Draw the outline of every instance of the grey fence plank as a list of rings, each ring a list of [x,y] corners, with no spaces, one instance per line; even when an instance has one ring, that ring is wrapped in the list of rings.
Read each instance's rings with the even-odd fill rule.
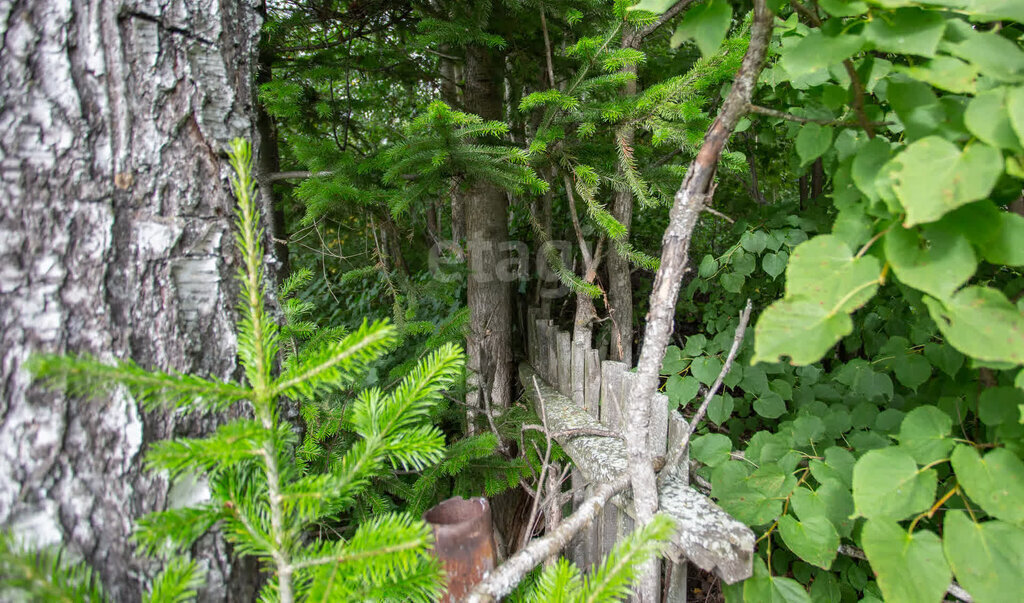
[[[656,393],[652,398],[649,430],[648,437],[648,445],[653,455],[661,455],[665,453],[667,445],[669,418],[668,398],[665,394]]]
[[[568,396],[571,395],[571,364],[572,360],[571,343],[571,334],[565,331],[559,330],[556,335],[556,340],[558,359],[558,368],[557,389],[563,394]]]
[[[548,355],[549,350],[547,344],[548,339],[547,334],[549,321],[546,319],[538,319],[536,323],[537,340],[536,345],[538,356],[538,362],[535,366],[539,375],[546,378],[547,377]]]
[[[549,320],[545,343],[547,348],[548,361],[545,368],[546,381],[557,388],[558,374],[557,327],[553,321]]]
[[[586,375],[586,382],[584,388],[584,408],[595,420],[599,420],[600,416],[600,401],[602,377],[601,376],[601,362],[598,352],[593,349],[588,349],[586,353],[584,370]]]
[[[536,346],[537,337],[536,328],[536,321],[539,309],[531,307],[527,309],[526,326],[526,342],[527,356],[531,365],[537,367]]]
[[[571,353],[570,397],[580,408],[586,408],[585,399],[585,387],[587,375],[585,370],[586,356],[589,350],[590,328],[582,329],[575,327],[580,330],[573,333]]]

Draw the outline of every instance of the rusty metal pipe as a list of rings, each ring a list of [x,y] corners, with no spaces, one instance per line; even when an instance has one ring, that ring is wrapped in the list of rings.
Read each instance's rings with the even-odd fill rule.
[[[447,576],[447,586],[441,602],[452,603],[462,600],[494,567],[495,548],[493,540],[491,511],[487,499],[480,497],[468,499],[453,496],[425,512],[422,518],[431,526],[435,538],[434,553],[444,566]]]

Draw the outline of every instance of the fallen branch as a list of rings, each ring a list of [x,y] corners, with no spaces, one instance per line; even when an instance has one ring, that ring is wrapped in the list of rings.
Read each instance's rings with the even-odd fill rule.
[[[592,495],[584,500],[580,508],[560,522],[552,532],[534,540],[490,573],[463,601],[470,603],[475,603],[496,600],[509,594],[532,569],[547,559],[566,548],[575,535],[590,524],[613,496],[627,489],[631,483],[628,473],[623,473],[611,482],[599,484],[595,487]],[[664,464],[664,457],[657,457],[654,464],[659,468]]]

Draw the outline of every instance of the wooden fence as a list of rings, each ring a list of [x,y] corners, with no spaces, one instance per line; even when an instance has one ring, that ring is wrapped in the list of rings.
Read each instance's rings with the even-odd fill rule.
[[[539,317],[539,310],[530,309],[527,318],[528,358],[519,368],[521,383],[536,410],[542,402],[550,432],[557,433],[604,430],[622,433],[626,401],[635,389],[635,374],[631,368],[620,362],[601,360],[599,352],[588,345],[574,345],[572,335],[559,329],[551,320]],[[689,486],[688,458],[684,457],[676,468],[665,468],[659,481],[659,510],[676,520],[678,529],[668,549],[668,584],[662,586],[668,601],[686,603],[686,560],[714,572],[728,585],[751,576],[755,538],[751,529],[727,514],[703,494]],[[628,470],[625,444],[621,437],[562,435],[555,438],[574,463],[573,481],[574,501],[580,502],[593,484],[610,481]],[[617,540],[633,529],[632,504],[625,494],[615,497],[596,522],[575,539],[568,550],[569,557],[581,568],[586,568],[605,556]],[[689,428],[681,413],[669,409],[667,397],[658,393],[652,403],[648,446],[655,455],[665,454],[668,447],[678,443]]]

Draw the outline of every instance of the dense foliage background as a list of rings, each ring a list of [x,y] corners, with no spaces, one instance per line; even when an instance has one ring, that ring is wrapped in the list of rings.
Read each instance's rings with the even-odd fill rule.
[[[294,0],[268,3],[260,59],[263,155],[257,163],[262,192],[273,197],[278,255],[288,266],[279,293],[283,377],[270,377],[274,354],[243,350],[243,362],[266,355],[266,374],[257,380],[285,379],[290,371],[384,334],[342,379],[278,393],[298,402],[303,438],[272,436],[293,487],[328,488],[339,500],[298,507],[292,542],[242,549],[282,568],[350,549],[362,538],[427,540],[415,516],[450,494],[485,495],[499,501],[499,526],[509,553],[541,529],[525,521],[546,460],[565,463],[558,450],[545,455],[543,436],[521,426],[540,421],[517,399],[522,390],[509,367],[524,358],[525,316],[528,307],[543,308],[564,327],[629,363],[642,345],[652,283],[676,190],[727,93],[749,41],[751,3],[745,0]],[[713,398],[690,455],[696,462],[691,480],[759,535],[753,577],[738,585],[699,584],[732,601],[1017,601],[1024,592],[1024,4],[1016,0],[769,0],[775,18],[767,65],[717,168],[711,205],[694,229],[660,387],[688,418],[721,371],[744,305],[752,299],[755,318],[723,387]],[[437,570],[419,554],[393,561],[396,576],[348,593],[433,597]],[[579,576],[564,563],[528,580],[519,596],[558,599],[559,592],[586,593]],[[405,404],[416,411],[399,427],[423,438],[413,454],[381,428],[379,412]],[[483,292],[470,276],[485,267],[506,276]],[[241,469],[219,474],[225,487],[275,497],[251,484],[231,481]],[[336,574],[296,577],[300,588],[317,588]],[[300,534],[315,534],[322,549],[299,554]],[[373,465],[337,482],[360,453]],[[279,416],[267,407],[266,424],[245,429],[278,429]],[[467,342],[468,373],[454,344]],[[307,561],[280,560],[281,546]]]

